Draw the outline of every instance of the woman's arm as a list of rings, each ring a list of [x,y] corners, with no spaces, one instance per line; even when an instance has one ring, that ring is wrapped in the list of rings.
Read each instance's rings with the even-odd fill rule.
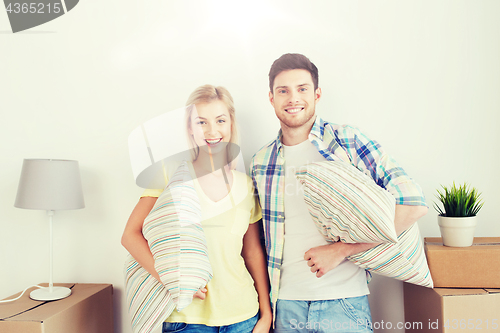
[[[130,216],[121,239],[121,243],[134,258],[144,269],[161,283],[161,279],[154,266],[154,258],[152,254],[147,241],[142,234],[142,227],[145,219],[155,204],[158,198],[156,197],[142,197],[134,209]],[[198,290],[193,297],[199,298],[203,300],[206,296],[207,289],[204,287]]]
[[[121,243],[138,263],[148,272],[159,281],[161,282],[160,277],[154,266],[154,259],[149,247],[147,240],[144,237],[142,233],[142,227],[145,219],[158,199],[155,197],[142,197],[137,204],[131,214],[126,225],[124,232],[121,239]]]
[[[258,294],[260,318],[252,332],[269,332],[272,322],[272,314],[269,295],[269,282],[266,261],[259,237],[259,221],[250,225],[243,239],[243,246],[242,255],[245,261],[245,264],[254,281],[255,288]]]

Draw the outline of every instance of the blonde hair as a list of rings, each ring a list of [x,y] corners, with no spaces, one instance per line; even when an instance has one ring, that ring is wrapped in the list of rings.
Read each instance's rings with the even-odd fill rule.
[[[199,148],[194,139],[189,133],[191,129],[191,119],[194,107],[194,105],[199,104],[211,103],[211,102],[219,100],[224,103],[228,110],[231,122],[231,138],[226,149],[228,162],[232,162],[236,157],[240,150],[234,148],[239,147],[239,138],[235,115],[235,109],[233,99],[228,90],[221,86],[216,87],[208,84],[199,87],[192,92],[186,103],[186,121],[188,137],[188,142],[193,149],[191,150],[193,159],[194,162],[198,158],[199,152]]]

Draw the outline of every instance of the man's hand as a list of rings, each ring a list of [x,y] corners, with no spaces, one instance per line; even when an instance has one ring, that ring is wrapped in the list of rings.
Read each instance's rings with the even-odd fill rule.
[[[308,266],[311,267],[311,272],[316,273],[317,278],[321,277],[331,270],[338,266],[346,257],[365,251],[379,245],[379,243],[355,243],[349,244],[340,242],[324,245],[309,249],[304,255],[304,259],[308,261]],[[419,219],[427,213],[428,208],[424,206],[414,206],[396,205],[395,218],[395,225],[396,233],[399,235]]]
[[[309,249],[304,255],[304,259],[308,261],[308,266],[311,267],[311,272],[316,273],[317,278],[321,277],[331,270],[338,266],[346,257],[343,250],[344,243],[337,242],[330,244],[324,245]]]
[[[200,288],[193,296],[193,298],[201,298],[199,299],[204,300],[206,296],[207,289],[204,287],[202,288]]]
[[[339,265],[346,257],[365,251],[379,245],[379,243],[349,243],[337,242],[334,243],[312,248],[305,253],[304,259],[308,261],[308,266],[311,267],[311,272],[315,273],[318,278],[322,276]]]

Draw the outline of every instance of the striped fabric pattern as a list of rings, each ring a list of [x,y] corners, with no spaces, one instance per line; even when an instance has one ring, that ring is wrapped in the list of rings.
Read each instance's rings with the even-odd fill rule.
[[[305,185],[304,198],[314,222],[327,240],[335,242],[340,240],[346,243],[375,242],[372,236],[365,238],[371,231],[380,237],[380,241],[386,239],[386,243],[381,244],[371,249],[346,258],[364,269],[384,276],[427,287],[432,288],[433,283],[427,263],[417,223],[388,243],[383,230],[390,230],[392,236],[396,236],[394,228],[394,217],[395,205],[393,196],[381,188],[376,189],[377,185],[361,172],[353,167],[343,162],[326,161],[309,164],[297,171],[297,177]],[[386,193],[393,198],[387,197]]]
[[[126,301],[128,305],[128,310],[132,326],[133,333],[147,333],[152,332],[162,325],[175,308],[175,304],[169,291],[158,281],[153,277],[129,254],[125,264],[125,283]]]
[[[433,281],[427,263],[417,222],[398,236],[398,242],[394,244],[387,243],[379,245],[373,248],[346,258],[359,266],[369,271],[388,277],[397,279],[406,282],[430,288],[433,288]]]
[[[160,283],[142,268],[131,256],[126,263],[126,287],[127,299],[134,333],[151,332],[160,326],[170,315],[174,309],[180,311],[191,303],[194,293],[209,282],[213,274],[209,260],[205,236],[201,224],[201,210],[197,194],[186,163],[182,163],[176,171],[143,224],[143,234],[147,241],[155,261],[155,268],[160,276],[162,283]]]
[[[394,225],[395,207],[395,199],[390,193],[377,185],[372,178],[364,174],[347,162],[339,161],[327,161],[307,164],[296,171],[296,177],[304,187],[304,199],[308,207],[311,216],[319,230],[326,238],[335,241],[341,241],[349,243],[394,243],[398,240]],[[323,223],[317,223],[319,219]]]

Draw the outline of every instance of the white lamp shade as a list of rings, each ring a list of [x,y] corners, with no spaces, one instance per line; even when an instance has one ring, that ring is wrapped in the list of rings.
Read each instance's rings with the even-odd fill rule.
[[[85,208],[84,202],[78,161],[68,160],[42,159],[24,159],[16,200],[14,206],[18,208],[45,210],[67,210]]]

